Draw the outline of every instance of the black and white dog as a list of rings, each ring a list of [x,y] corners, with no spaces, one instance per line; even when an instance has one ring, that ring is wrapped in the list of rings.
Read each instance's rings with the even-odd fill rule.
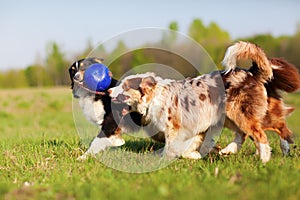
[[[74,98],[79,98],[79,104],[85,116],[89,121],[98,126],[100,130],[98,134],[94,139],[90,145],[89,149],[78,159],[85,159],[88,154],[95,154],[102,150],[112,146],[120,146],[124,144],[124,140],[120,136],[120,131],[118,127],[118,123],[121,117],[117,110],[114,114],[111,108],[111,98],[107,95],[106,91],[96,93],[87,89],[84,85],[83,79],[85,70],[91,65],[95,63],[101,63],[103,60],[93,57],[79,60],[75,62],[70,66],[69,71],[71,82],[71,87],[73,94]],[[112,78],[111,84],[108,89],[116,86],[117,80]]]
[[[69,71],[71,82],[71,87],[74,98],[79,98],[79,104],[86,118],[91,122],[99,127],[99,133],[92,141],[88,149],[83,155],[78,158],[80,160],[86,159],[89,154],[94,155],[103,150],[109,147],[122,145],[126,142],[121,137],[121,133],[130,131],[133,132],[138,131],[140,127],[148,125],[147,121],[143,117],[139,112],[126,112],[130,110],[126,104],[113,103],[107,91],[111,88],[116,86],[118,82],[116,79],[112,78],[111,84],[105,91],[97,92],[92,91],[86,88],[83,79],[85,70],[91,65],[96,63],[100,63],[104,60],[94,57],[82,59],[75,62],[69,67]],[[153,134],[147,134],[155,140],[160,142],[164,142],[164,137],[163,133]]]

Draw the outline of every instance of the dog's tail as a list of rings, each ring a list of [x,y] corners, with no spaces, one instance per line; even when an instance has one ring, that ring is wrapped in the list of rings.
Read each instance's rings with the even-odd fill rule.
[[[273,76],[271,64],[264,52],[260,47],[254,44],[247,42],[240,41],[229,47],[226,52],[224,58],[222,62],[222,65],[226,67],[226,73],[227,73],[232,70],[234,70],[237,66],[237,61],[241,59],[251,59],[253,63],[253,65],[249,70],[260,81],[264,83],[272,79]]]
[[[298,70],[295,66],[284,59],[282,58],[274,58],[270,59],[273,71],[273,74],[274,78],[267,84],[270,85],[277,90],[285,91],[286,92],[291,93],[296,92],[300,90],[300,76]]]

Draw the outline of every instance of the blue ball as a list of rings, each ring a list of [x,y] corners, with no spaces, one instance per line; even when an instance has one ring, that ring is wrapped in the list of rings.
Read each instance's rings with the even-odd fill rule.
[[[109,70],[105,65],[100,63],[96,63],[91,65],[86,69],[84,75],[84,79],[83,77],[86,86],[91,90],[96,91],[103,91],[107,89],[111,83],[111,77],[109,74],[110,71]]]

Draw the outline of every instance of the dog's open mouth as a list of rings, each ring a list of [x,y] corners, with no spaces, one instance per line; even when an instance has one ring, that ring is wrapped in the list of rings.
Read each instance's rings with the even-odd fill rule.
[[[113,102],[118,103],[123,103],[130,98],[128,97],[130,96],[127,96],[123,94],[119,94],[117,97],[113,97],[112,100]]]
[[[127,96],[123,94],[119,94],[118,96],[114,97],[111,98],[111,101],[117,104],[121,104],[120,105],[124,104],[124,107],[122,109],[122,115],[124,116],[130,112],[131,111],[131,107],[126,104],[125,101],[129,99],[129,96]]]
[[[123,95],[118,95],[117,97],[113,97],[112,100],[114,103],[125,103],[123,102],[129,98],[130,97]],[[130,108],[127,104],[122,110],[122,114],[123,116],[129,113],[130,112]]]
[[[127,106],[123,108],[122,111],[122,116],[124,116],[130,112],[130,110],[129,106]]]

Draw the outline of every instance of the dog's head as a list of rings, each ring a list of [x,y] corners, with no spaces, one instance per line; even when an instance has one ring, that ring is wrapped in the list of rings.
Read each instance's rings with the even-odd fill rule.
[[[79,97],[82,92],[83,94],[84,90],[80,87],[79,87],[78,83],[82,83],[83,81],[84,73],[87,68],[91,65],[97,63],[102,63],[103,59],[101,59],[94,57],[90,57],[92,58],[87,58],[79,60],[73,63],[69,68],[69,72],[71,83],[71,88],[73,91],[74,98],[75,97]]]
[[[161,78],[154,75],[156,74],[152,73],[145,73],[147,74],[143,74],[131,75],[122,80],[120,84],[117,86],[108,90],[108,91],[114,102],[125,103],[130,106],[132,110],[140,112],[141,114],[145,114],[143,108],[147,107],[150,102],[153,98],[155,89],[157,84],[157,81]]]

